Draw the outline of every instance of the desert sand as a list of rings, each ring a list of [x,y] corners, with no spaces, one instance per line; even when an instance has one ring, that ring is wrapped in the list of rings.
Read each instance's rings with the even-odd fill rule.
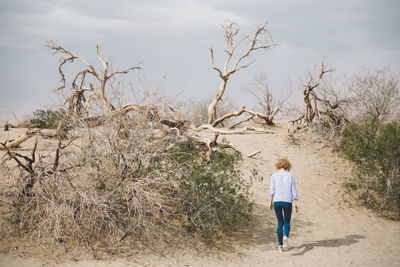
[[[233,230],[217,248],[207,248],[201,249],[183,245],[165,252],[156,251],[152,252],[134,251],[116,256],[111,256],[98,260],[93,260],[89,254],[73,260],[67,256],[46,256],[26,246],[16,248],[15,244],[1,244],[0,253],[0,266],[208,266],[400,266],[400,223],[386,219],[358,205],[354,200],[344,201],[342,183],[352,175],[351,165],[339,156],[324,142],[309,137],[309,132],[299,134],[296,144],[291,144],[288,139],[285,121],[279,121],[277,127],[272,128],[275,134],[249,134],[225,136],[229,141],[245,155],[261,150],[254,158],[245,157],[241,168],[247,176],[252,168],[258,169],[264,181],[254,181],[252,189],[255,206],[253,217],[248,226]],[[276,221],[274,213],[269,210],[269,179],[274,170],[275,160],[281,156],[287,156],[293,166],[291,171],[295,177],[300,200],[301,209],[299,213],[293,213],[292,218],[289,250],[280,254],[277,250]],[[17,134],[20,129],[11,129],[10,136]],[[5,140],[6,134],[1,130],[1,141]]]

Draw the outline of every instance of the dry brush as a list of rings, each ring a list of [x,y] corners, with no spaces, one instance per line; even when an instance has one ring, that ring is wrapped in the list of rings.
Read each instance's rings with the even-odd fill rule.
[[[103,68],[98,70],[81,57],[75,55],[54,42],[50,42],[49,47],[56,53],[62,53],[59,68],[62,84],[58,90],[65,98],[66,111],[53,135],[46,135],[40,138],[41,130],[29,132],[12,142],[6,141],[0,145],[4,152],[1,167],[13,184],[10,190],[2,192],[2,236],[29,239],[49,248],[56,242],[68,247],[83,246],[91,250],[95,256],[99,250],[111,250],[124,241],[150,242],[171,238],[171,232],[192,231],[212,240],[228,225],[248,222],[252,204],[249,198],[248,185],[236,165],[242,156],[228,144],[219,144],[195,134],[205,128],[193,126],[190,122],[180,120],[179,111],[170,106],[177,118],[163,118],[156,105],[129,104],[119,108],[107,95],[110,86],[107,82],[116,75],[123,74],[138,67],[111,72],[108,63],[103,57],[98,46],[96,51]],[[85,68],[72,77],[71,87],[66,88],[68,78],[64,73],[65,64],[79,60]],[[33,136],[38,137],[29,152],[19,151],[17,147]],[[51,139],[54,147],[45,152],[37,149],[44,137]],[[207,124],[206,129],[225,134],[221,131]]]

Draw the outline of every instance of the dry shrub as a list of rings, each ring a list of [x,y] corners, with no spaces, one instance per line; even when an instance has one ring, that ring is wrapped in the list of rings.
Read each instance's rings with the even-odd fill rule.
[[[221,147],[212,153],[210,162],[206,160],[203,152],[195,142],[161,129],[161,125],[136,113],[132,116],[116,116],[106,118],[101,126],[89,128],[79,119],[71,119],[70,126],[74,128],[68,134],[79,138],[62,151],[57,168],[54,168],[53,159],[41,157],[32,164],[33,172],[29,173],[21,169],[15,190],[4,195],[10,205],[6,214],[2,214],[4,235],[28,238],[48,247],[55,243],[60,242],[72,246],[85,246],[93,252],[112,249],[123,241],[147,243],[170,239],[170,233],[185,230],[196,232],[210,240],[214,238],[229,225],[247,222],[252,206],[249,200],[248,188],[237,166],[240,156],[231,151],[226,147]],[[27,183],[32,182],[32,187],[25,191]]]
[[[166,147],[171,141],[168,136],[160,136],[155,138],[154,130],[144,118],[138,116],[128,119],[122,117],[108,118],[103,125],[94,129],[86,128],[80,128],[74,133],[81,137],[60,159],[59,171],[49,172],[50,163],[40,160],[35,163],[34,185],[26,195],[22,191],[28,180],[32,179],[31,175],[19,176],[18,191],[14,196],[14,208],[8,222],[17,225],[18,234],[49,244],[59,240],[88,245],[93,250],[103,242],[107,244],[112,244],[128,235],[141,239],[155,228],[167,224],[167,218],[171,210],[167,208],[164,200],[168,198],[168,191],[176,186],[168,178],[169,173],[162,173],[152,165],[152,159],[166,153]],[[173,203],[168,200],[169,206]]]

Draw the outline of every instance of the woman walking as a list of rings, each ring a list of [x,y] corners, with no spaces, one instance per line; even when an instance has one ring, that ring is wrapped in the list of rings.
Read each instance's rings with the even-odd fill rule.
[[[287,158],[279,158],[276,163],[275,166],[278,171],[271,176],[270,189],[271,202],[270,205],[270,210],[274,209],[278,222],[277,230],[278,240],[279,245],[278,248],[279,252],[282,252],[283,248],[288,249],[288,241],[290,230],[290,223],[292,211],[292,203],[294,200],[296,212],[298,212],[300,209],[294,176],[289,172],[291,168],[291,164]]]

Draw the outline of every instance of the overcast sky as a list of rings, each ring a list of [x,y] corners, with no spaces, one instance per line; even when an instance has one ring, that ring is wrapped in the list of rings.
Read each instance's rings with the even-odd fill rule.
[[[289,86],[289,80],[299,84],[313,65],[324,59],[328,65],[334,67],[338,73],[356,72],[366,67],[372,70],[390,65],[398,69],[400,64],[400,1],[377,0],[225,0],[17,0],[0,0],[0,120],[10,116],[10,111],[22,116],[36,109],[45,107],[54,101],[51,90],[58,85],[59,77],[57,72],[58,60],[44,45],[47,39],[55,41],[96,65],[95,44],[103,44],[103,55],[117,68],[128,67],[143,61],[141,76],[161,86],[168,94],[197,99],[212,97],[218,88],[219,82],[217,74],[210,66],[209,48],[213,46],[215,50],[216,64],[221,67],[225,59],[223,34],[221,23],[226,19],[234,20],[240,25],[243,34],[253,32],[258,24],[267,23],[277,47],[267,51],[258,51],[251,56],[257,62],[233,75],[228,84],[227,92],[240,106],[249,99],[242,88],[251,81],[254,74],[261,71],[266,73],[271,89],[276,92]],[[127,78],[135,82],[138,74],[129,74]]]

